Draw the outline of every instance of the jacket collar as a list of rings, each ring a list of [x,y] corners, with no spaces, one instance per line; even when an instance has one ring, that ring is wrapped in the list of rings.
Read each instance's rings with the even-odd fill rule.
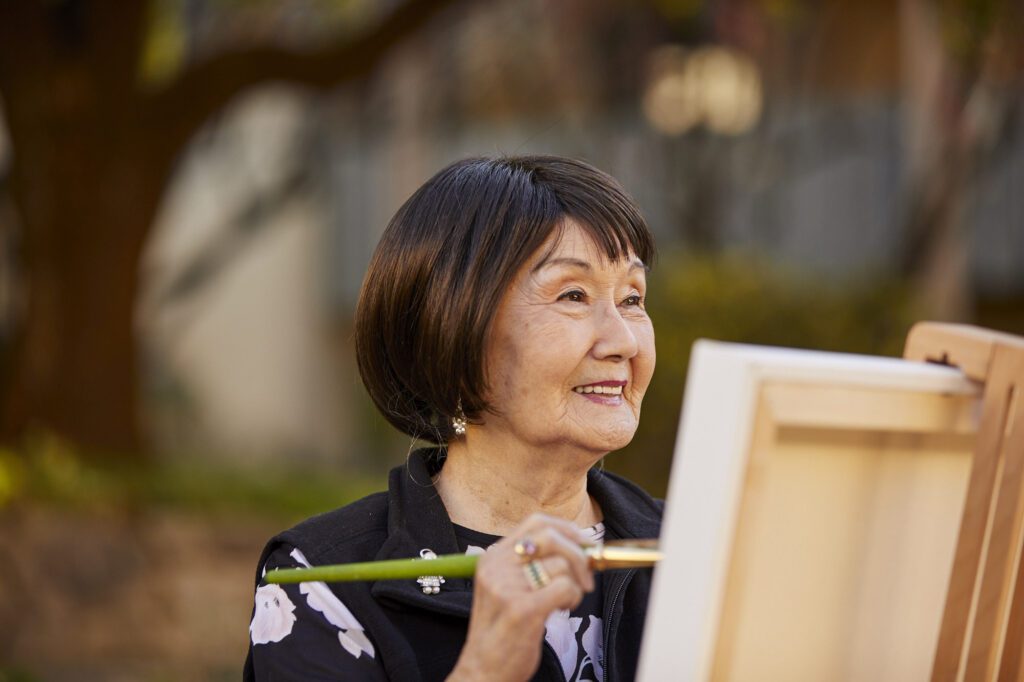
[[[592,468],[588,473],[588,491],[593,497],[602,511],[607,538],[630,539],[646,539],[657,538],[660,532],[662,512],[661,503],[655,500],[645,491],[631,482],[617,475],[598,468]]]
[[[388,510],[388,536],[375,558],[379,560],[418,557],[421,550],[429,548],[439,555],[458,553],[459,549],[453,525],[432,480],[443,465],[445,454],[444,449],[422,449],[411,453],[406,463],[392,470],[389,479]],[[660,509],[655,501],[641,489],[618,476],[602,470],[592,469],[588,474],[588,491],[602,509],[608,538],[657,538],[660,526]],[[472,590],[471,581],[466,579],[447,579],[438,595],[425,595],[415,581],[384,581],[375,583],[371,589],[374,597],[416,606],[437,612],[469,618]]]
[[[392,470],[389,479],[388,502],[388,536],[375,558],[379,560],[418,557],[422,549],[430,549],[438,555],[459,553],[459,549],[453,525],[432,479],[441,468],[445,452],[441,449],[422,449],[411,453],[405,464]],[[426,595],[414,580],[381,581],[374,584],[370,590],[376,599],[391,600],[437,612],[469,618],[472,590],[470,580],[448,578],[437,595]]]

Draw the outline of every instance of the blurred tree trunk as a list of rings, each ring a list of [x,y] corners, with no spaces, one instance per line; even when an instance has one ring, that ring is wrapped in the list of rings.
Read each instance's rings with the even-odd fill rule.
[[[34,228],[25,232],[23,265],[28,298],[23,330],[12,353],[3,424],[4,436],[17,436],[25,427],[37,424],[94,447],[133,449],[137,443],[135,349],[132,325],[138,277],[137,268],[144,237],[154,213],[163,178],[145,156],[108,148],[106,160],[86,153],[68,159],[67,146],[34,173],[15,177],[23,224]],[[33,198],[30,186],[44,182],[50,196]],[[32,154],[31,144],[22,149]]]
[[[973,312],[974,298],[970,276],[971,231],[970,218],[976,177],[999,152],[1000,143],[1010,134],[1020,80],[1021,52],[1020,36],[1024,28],[1024,13],[1019,5],[1001,0],[902,0],[904,105],[908,157],[906,167],[909,201],[906,214],[904,240],[898,263],[902,274],[914,285],[922,313],[932,319],[969,320]]]
[[[247,48],[218,55],[190,66],[160,90],[149,90],[139,79],[140,56],[147,32],[147,3],[142,0],[20,0],[0,4],[0,85],[13,151],[11,186],[21,228],[19,263],[27,303],[16,341],[4,352],[0,438],[14,442],[33,426],[51,430],[97,455],[139,457],[136,346],[133,326],[140,256],[177,156],[202,124],[244,89],[270,80],[291,81],[313,87],[327,87],[369,75],[393,47],[453,0],[409,0],[359,37],[315,52],[297,53],[274,47]]]

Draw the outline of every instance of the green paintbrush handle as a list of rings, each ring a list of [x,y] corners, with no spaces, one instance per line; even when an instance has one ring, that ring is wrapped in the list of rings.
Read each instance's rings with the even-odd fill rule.
[[[450,554],[430,559],[403,559],[320,566],[310,568],[278,569],[267,572],[265,578],[268,583],[297,583],[311,581],[336,582],[392,580],[397,579],[414,579],[424,576],[442,576],[448,578],[469,578],[473,576],[480,555]],[[650,567],[656,565],[662,558],[662,553],[657,549],[657,540],[612,540],[606,543],[584,547],[591,569],[597,571],[626,568]]]
[[[414,579],[426,575],[438,575],[450,578],[468,578],[473,576],[479,556],[475,555],[453,554],[438,557],[434,559],[402,559],[321,566],[309,568],[277,569],[266,572],[265,580],[269,583],[296,583],[312,581],[335,582],[393,580],[396,579]]]

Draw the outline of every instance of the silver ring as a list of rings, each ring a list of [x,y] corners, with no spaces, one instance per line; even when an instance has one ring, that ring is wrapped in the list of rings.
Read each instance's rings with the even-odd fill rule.
[[[548,585],[551,581],[550,576],[541,563],[536,560],[527,562],[523,567],[523,570],[528,582],[533,590],[538,590]]]

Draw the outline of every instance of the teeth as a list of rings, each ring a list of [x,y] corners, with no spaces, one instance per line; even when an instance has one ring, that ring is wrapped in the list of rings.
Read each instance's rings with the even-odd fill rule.
[[[589,385],[587,386],[575,387],[573,390],[578,393],[583,394],[595,393],[609,395],[622,395],[622,386],[609,386]]]

